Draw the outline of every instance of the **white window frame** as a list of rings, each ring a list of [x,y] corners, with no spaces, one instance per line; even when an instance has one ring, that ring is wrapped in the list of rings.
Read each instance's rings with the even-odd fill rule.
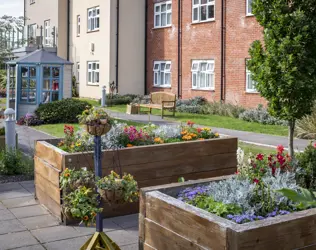
[[[246,16],[253,16],[252,10],[252,6],[249,6],[252,4],[253,0],[246,0]],[[251,8],[251,11],[248,10]]]
[[[49,46],[53,45],[52,44],[51,41],[52,43],[52,39],[50,29],[50,20],[45,20],[44,23],[44,45]]]
[[[30,4],[34,4],[35,2],[35,0],[30,0]]]
[[[215,0],[205,0],[206,2],[207,3],[202,3],[203,0],[192,0],[192,23],[199,23],[213,21],[215,20],[216,9]],[[201,20],[201,8],[203,7],[206,6],[206,20]],[[208,17],[209,15],[209,6],[214,6],[214,17],[210,18]],[[195,21],[194,17],[194,13],[195,9],[197,9],[198,13],[197,19]]]
[[[191,68],[192,76],[192,89],[201,90],[215,90],[215,61],[213,60],[192,60]],[[206,66],[204,70],[202,68],[203,64],[205,66],[206,63]],[[204,75],[204,78],[201,76]],[[203,82],[201,81],[204,80]]]
[[[153,74],[153,86],[155,87],[166,88],[170,88],[171,86],[171,61],[154,61]],[[169,83],[166,84],[166,76],[169,75]]]
[[[87,66],[87,79],[88,85],[99,85],[100,78],[99,69],[99,61],[88,61]]]
[[[99,30],[100,28],[100,7],[92,7],[94,8],[89,8],[87,11],[87,22],[88,22],[87,26],[88,32],[95,31]]]
[[[252,74],[250,70],[248,69],[247,64],[247,59],[246,62],[246,92],[249,93],[258,93],[258,92],[255,86],[256,82],[252,79]],[[251,84],[252,88],[250,88],[250,82],[251,81]],[[249,78],[250,80],[249,82]]]
[[[154,28],[161,28],[168,27],[172,26],[172,1],[164,1],[166,2],[156,3],[154,6]],[[165,25],[162,25],[162,16],[165,16]],[[170,16],[170,23],[168,23],[168,16]],[[162,7],[165,6],[165,11],[162,11]],[[157,23],[157,16],[159,19],[159,23]],[[170,6],[170,9],[167,8]],[[159,11],[156,10],[159,9]]]
[[[80,62],[77,62],[76,73],[76,82],[79,83],[80,81]]]
[[[77,15],[77,36],[80,36],[81,30],[81,16],[79,15]]]

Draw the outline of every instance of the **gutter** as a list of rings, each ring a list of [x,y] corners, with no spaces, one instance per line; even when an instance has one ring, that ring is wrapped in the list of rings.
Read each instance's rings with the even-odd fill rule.
[[[182,95],[182,64],[181,66],[182,60],[182,0],[178,0],[178,98],[181,99]]]
[[[68,0],[67,3],[67,61],[69,61],[70,57],[70,0]],[[58,46],[57,47],[58,49]]]
[[[120,17],[119,19],[120,9],[120,0],[117,0],[116,17],[117,17],[116,24],[116,93],[118,93],[119,81],[118,83],[119,77],[119,23]]]
[[[145,44],[144,61],[144,91],[144,95],[147,95],[147,61],[148,63],[147,56],[147,38],[148,18],[148,2],[149,1],[145,0]]]
[[[225,0],[221,0],[221,101],[224,102],[225,100],[225,83],[226,79],[225,72],[225,51],[226,47],[225,40],[225,32],[226,28],[225,17]]]

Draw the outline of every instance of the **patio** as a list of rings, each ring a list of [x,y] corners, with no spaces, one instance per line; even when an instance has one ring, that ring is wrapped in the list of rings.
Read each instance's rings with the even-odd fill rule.
[[[76,226],[66,226],[60,225],[59,221],[52,215],[34,199],[34,181],[27,181],[16,183],[0,184],[0,250],[16,249],[23,250],[41,250],[45,249],[50,250],[78,250],[88,238],[94,233],[95,229]],[[134,250],[138,249],[138,214],[113,218],[104,220],[104,231],[120,246],[122,250]]]

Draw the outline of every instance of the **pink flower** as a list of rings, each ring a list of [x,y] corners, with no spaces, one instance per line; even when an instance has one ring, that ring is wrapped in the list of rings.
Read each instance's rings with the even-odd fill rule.
[[[254,183],[259,184],[260,181],[259,180],[255,178],[253,181]]]
[[[256,158],[257,160],[262,161],[264,156],[263,154],[258,154]]]
[[[282,145],[278,145],[277,148],[277,152],[281,154],[282,154],[284,150],[284,146]]]
[[[314,145],[314,148],[316,148],[316,142]]]

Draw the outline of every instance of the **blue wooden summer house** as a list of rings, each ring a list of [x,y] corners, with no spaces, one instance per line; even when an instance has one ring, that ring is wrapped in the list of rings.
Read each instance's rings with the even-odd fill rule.
[[[42,48],[35,51],[25,56],[12,61],[7,62],[7,107],[13,108],[16,112],[16,117],[17,119],[28,113],[33,113],[40,104],[41,104],[72,97],[72,63],[59,57],[54,53],[49,52]]]

